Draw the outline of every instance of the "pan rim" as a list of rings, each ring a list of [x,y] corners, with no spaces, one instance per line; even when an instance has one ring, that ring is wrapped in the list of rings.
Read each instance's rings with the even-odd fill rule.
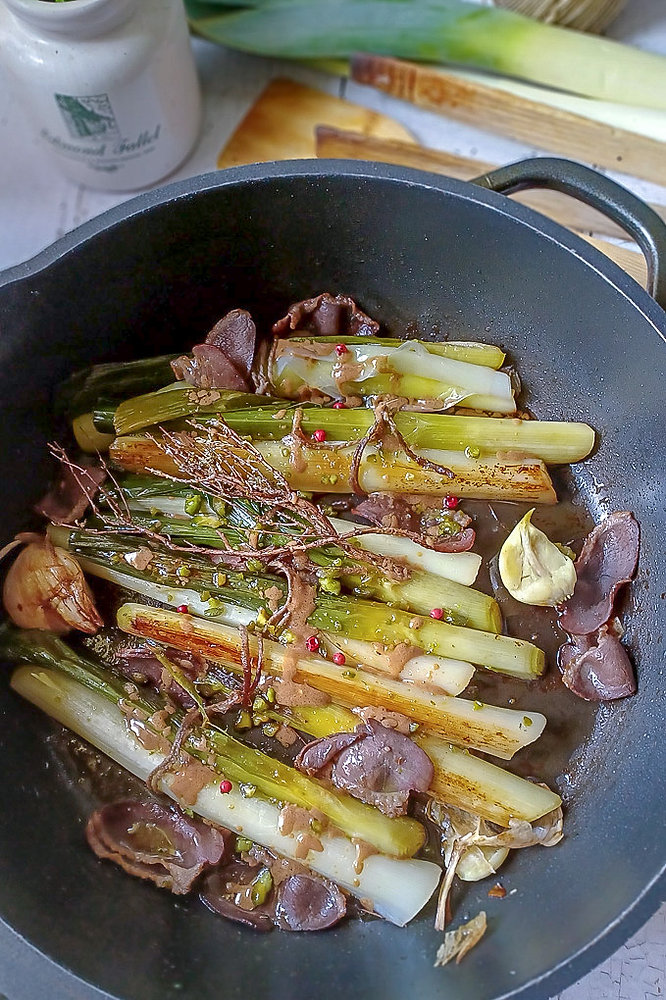
[[[666,344],[666,314],[646,290],[601,251],[558,223],[507,196],[465,181],[430,172],[371,161],[336,159],[299,159],[264,162],[212,171],[162,185],[152,190],[138,194],[85,222],[49,245],[27,260],[0,272],[0,288],[35,275],[105,231],[174,201],[186,200],[224,187],[298,177],[334,180],[339,177],[379,180],[440,191],[489,208],[513,219],[567,250],[628,300],[655,329]]]
[[[629,302],[648,323],[666,346],[666,315],[652,298],[614,262],[579,237],[533,210],[502,195],[465,182],[422,171],[360,161],[332,160],[299,160],[257,164],[211,172],[168,184],[130,199],[90,220],[41,251],[29,260],[0,273],[0,289],[31,278],[106,231],[173,202],[186,201],[225,187],[299,177],[325,181],[345,177],[383,181],[438,191],[510,217],[570,253]],[[666,896],[666,857],[663,866],[633,902],[620,913],[613,922],[569,958],[514,990],[497,996],[494,1000],[541,1000],[571,985],[610,955],[652,915]],[[44,961],[94,991],[97,996],[111,999],[114,994],[107,993],[48,956],[0,918],[2,927]]]

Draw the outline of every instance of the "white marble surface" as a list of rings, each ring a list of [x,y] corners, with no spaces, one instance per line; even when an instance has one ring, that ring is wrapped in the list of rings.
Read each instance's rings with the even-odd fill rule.
[[[194,45],[205,95],[205,120],[200,141],[189,161],[174,175],[174,180],[214,169],[216,156],[229,134],[270,77],[288,75],[392,114],[410,128],[417,138],[433,146],[495,162],[507,162],[537,152],[521,144],[427,113],[360,87],[296,67],[229,53],[199,40]],[[61,178],[52,166],[24,120],[2,74],[2,56],[0,52],[0,269],[24,261],[59,236],[126,198],[82,188]],[[552,1000],[649,1000],[666,995],[666,905],[624,946],[599,968]],[[666,54],[666,0],[628,0],[627,9],[613,28],[614,36]],[[666,203],[666,189],[618,175],[614,175],[638,193]]]

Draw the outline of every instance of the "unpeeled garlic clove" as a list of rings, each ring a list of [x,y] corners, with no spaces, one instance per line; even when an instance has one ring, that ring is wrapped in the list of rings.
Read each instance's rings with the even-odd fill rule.
[[[51,540],[47,537],[38,541],[32,541],[21,551],[8,571],[3,588],[3,602],[10,619],[21,628],[48,630],[62,635],[74,628],[89,634],[95,634],[103,624],[79,563],[68,551],[52,545]]]

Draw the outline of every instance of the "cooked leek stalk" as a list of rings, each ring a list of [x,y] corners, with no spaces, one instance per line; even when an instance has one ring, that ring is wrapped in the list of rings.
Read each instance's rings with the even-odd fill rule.
[[[460,807],[506,826],[511,818],[533,820],[560,805],[559,797],[541,786],[527,781],[452,746],[433,735],[418,731],[414,737],[433,761],[434,775],[429,794],[440,800]],[[75,653],[63,640],[48,633],[8,628],[2,634],[3,652],[8,658],[66,672],[73,680],[80,680],[109,697],[109,675],[99,671],[99,665]],[[316,738],[339,732],[351,732],[359,724],[359,717],[344,707],[332,703],[325,706],[267,706],[266,713],[268,718],[294,727]],[[227,695],[231,690],[218,680],[206,679],[206,685]]]
[[[106,452],[109,446],[114,439],[115,434],[102,432],[97,429],[94,422],[92,413],[85,413],[74,418],[72,422],[72,431],[79,448],[86,453],[93,454]]]
[[[431,654],[477,664],[499,672],[530,679],[543,673],[546,661],[543,652],[529,642],[489,632],[452,625],[445,621],[413,614],[380,603],[344,596],[317,593],[315,607],[308,617],[308,626],[341,638],[359,639],[391,647],[403,643]],[[69,532],[53,527],[49,532],[51,538],[81,559],[84,570],[95,573],[95,565],[105,567],[104,577],[132,589],[132,578],[140,578],[178,590],[182,587],[202,593],[209,591],[225,604],[232,603],[256,613],[268,606],[267,591],[275,587],[284,591],[285,584],[280,577],[250,575],[246,580],[243,574],[227,571],[223,573],[199,559],[179,560],[176,554],[154,549],[149,564],[139,571],[130,563],[140,548],[119,537],[105,537],[82,531]],[[209,600],[206,617],[224,616],[224,609]]]
[[[242,539],[246,541],[248,532],[257,531],[259,541],[272,540],[271,536],[256,523],[261,521],[262,509],[260,504],[252,505],[238,499],[225,501],[226,514],[224,520],[209,499],[200,494],[193,494],[193,489],[154,477],[126,476],[120,483],[122,495],[130,510],[149,512],[153,517],[192,518],[186,509],[186,504],[194,499],[196,505],[201,501],[199,513],[217,515],[216,521],[222,522],[218,528],[233,547]],[[354,544],[367,551],[398,560],[417,571],[468,587],[475,582],[482,560],[480,555],[472,552],[441,552],[421,546],[409,539],[388,534],[378,531],[355,538]],[[347,534],[359,525],[341,518],[329,517],[330,522],[339,534]],[[335,559],[350,559],[340,550],[330,545],[326,551]],[[245,530],[243,536],[239,534],[241,524]],[[435,580],[430,580],[432,588],[437,585]]]
[[[438,780],[432,787],[432,796],[449,805],[455,805],[504,826],[508,826],[510,819],[524,819],[531,822],[558,807],[561,803],[560,797],[548,788],[520,777],[470,753],[463,749],[451,745],[424,732],[415,734],[416,741],[432,760]]]
[[[226,46],[261,55],[294,59],[344,59],[356,52],[368,52],[425,62],[464,65],[607,101],[660,109],[666,108],[666,58],[586,33],[547,25],[509,11],[452,0],[422,2],[374,0],[320,0],[316,2],[269,3],[233,14],[221,13],[217,3],[193,3],[191,24],[198,33]]]
[[[518,501],[536,503],[555,503],[557,498],[551,480],[543,463],[536,459],[492,461],[468,458],[459,452],[421,450],[418,454],[454,472],[453,478],[425,469],[402,453],[385,452],[373,446],[365,449],[359,471],[359,484],[363,492],[424,493],[440,496],[452,493],[461,498]],[[351,472],[354,449],[304,448],[300,450],[303,462],[293,463],[290,448],[275,442],[257,442],[256,447],[269,464],[284,475],[292,489],[303,491],[345,493],[352,491]],[[120,436],[111,444],[109,454],[113,462],[126,471],[147,475],[154,470],[178,477],[178,469],[153,440],[141,436]]]
[[[594,446],[595,434],[589,425],[577,422],[526,420],[517,417],[503,418],[408,411],[399,411],[394,418],[397,427],[409,445],[415,449],[427,448],[465,452],[467,448],[482,457],[496,457],[498,453],[508,453],[540,459],[549,464],[577,462],[586,457]],[[373,412],[365,408],[337,409],[322,407],[303,407],[302,412],[302,428],[307,434],[319,428],[325,431],[329,440],[353,442],[362,438],[372,427]],[[256,440],[277,440],[290,433],[293,415],[275,416],[281,412],[278,405],[247,410],[229,411],[222,418],[233,429]]]
[[[174,382],[160,389],[127,399],[116,406],[101,401],[93,412],[95,424],[99,431],[121,433],[116,425],[138,429],[191,416],[224,413],[227,409],[235,410],[268,405],[281,402],[268,396],[221,389],[200,389],[183,382]]]
[[[334,638],[327,636],[328,642],[335,648],[344,652],[348,666],[352,666],[422,685],[455,696],[463,692],[471,680],[475,669],[469,662],[428,654],[414,655],[402,667],[398,663],[399,673],[392,662],[392,651],[380,644],[360,641],[337,636]]]
[[[482,592],[441,577],[436,577],[422,569],[414,569],[406,579],[395,580],[367,565],[353,563],[348,557],[343,559],[341,566],[337,569],[335,549],[330,556],[323,550],[312,550],[313,561],[322,563],[321,586],[324,591],[328,583],[340,590],[342,585],[354,594],[390,604],[395,607],[418,614],[428,614],[435,607],[441,608],[449,621],[472,628],[495,632],[501,631],[502,623],[501,613],[495,600]],[[197,519],[161,517],[159,513],[151,517],[134,516],[134,523],[148,527],[159,520],[161,533],[175,540],[218,549],[226,548],[225,541],[233,543],[239,534],[232,529],[208,527],[197,523]],[[285,590],[281,580],[266,577],[266,586],[275,585]],[[268,544],[276,538],[262,531],[262,535]],[[319,603],[326,602],[327,598],[322,593],[317,599]]]
[[[431,758],[435,774],[428,794],[442,802],[479,815],[487,820],[506,827],[513,818],[532,822],[561,805],[561,798],[543,785],[531,782],[426,732],[419,730],[411,736]],[[280,721],[287,721],[291,726],[316,738],[320,738],[336,732],[352,731],[358,723],[358,716],[340,706],[332,704],[324,707],[297,706],[280,711]]]
[[[403,561],[412,568],[469,587],[475,582],[482,560],[479,554],[471,552],[441,552],[421,546],[410,539],[386,534],[379,529],[377,533],[365,534],[354,539],[354,544],[367,551]],[[341,518],[330,517],[329,519],[339,534],[344,534],[356,526],[351,522]]]
[[[493,345],[471,341],[448,341],[436,342],[418,341],[422,348],[432,355],[484,366],[493,369],[499,369],[504,364],[505,354],[501,349]],[[321,336],[316,338],[316,343],[321,344],[329,343],[336,344],[342,343],[348,346],[366,346],[370,344],[375,344],[390,348],[399,348],[405,341],[397,338],[344,336],[340,337],[328,336]],[[308,342],[311,338],[295,336],[289,339],[295,342]]]
[[[498,632],[502,629],[501,613],[496,601],[482,592],[457,582],[444,575],[434,575],[423,564],[456,568],[455,555],[471,555],[467,565],[477,565],[478,556],[466,553],[439,553],[424,549],[407,539],[384,537],[389,540],[387,545],[383,539],[373,545],[375,534],[359,537],[359,548],[371,551],[394,549],[394,558],[401,559],[400,552],[407,550],[413,568],[405,578],[397,580],[366,563],[358,562],[334,546],[310,550],[310,559],[322,567],[319,574],[325,591],[327,581],[337,580],[337,591],[342,586],[353,594],[390,604],[401,609],[427,615],[435,606],[443,609],[448,620],[477,629]],[[228,543],[233,549],[248,540],[250,532],[241,533],[220,523],[221,518],[213,517],[215,528],[201,523],[205,518],[183,516],[163,517],[157,500],[150,517],[134,516],[135,523],[147,527],[159,520],[161,533],[175,540],[223,550]],[[283,545],[292,535],[256,530],[260,546]],[[354,525],[340,521],[348,532]],[[449,555],[449,560],[435,558]],[[392,546],[391,541],[405,544]]]
[[[113,565],[95,561],[85,556],[76,555],[77,560],[86,574],[94,576],[153,601],[153,600],[174,608],[187,606],[189,613],[203,617],[210,615],[210,601],[202,599],[200,591],[185,587],[179,587],[160,584],[149,578],[139,574],[135,575]],[[216,608],[216,620],[233,627],[246,626],[256,620],[257,611],[233,603],[220,601]]]
[[[186,606],[190,614],[202,617],[210,617],[210,603],[202,599],[200,592],[185,588],[169,587],[146,578],[129,574],[113,566],[96,563],[86,557],[78,556],[78,561],[85,572],[147,598],[174,608]],[[400,672],[400,677],[407,682],[427,683],[431,687],[436,687],[446,694],[456,696],[464,691],[473,676],[474,668],[470,663],[427,654],[423,654],[409,661]],[[376,644],[357,640],[353,642],[325,632],[321,637],[324,643],[344,650],[365,666],[383,673],[389,673],[389,656],[377,652]],[[215,622],[235,627],[248,625],[256,620],[256,613],[231,603],[222,603],[216,609]]]
[[[453,474],[452,478],[424,468],[402,453],[387,452],[370,446],[363,454],[358,479],[362,492],[427,493],[440,496],[452,493],[461,498],[556,503],[556,494],[545,466],[540,460],[530,459],[518,460],[508,457],[500,461],[469,458],[460,452],[425,449],[416,450],[421,457],[450,470]],[[257,442],[255,446],[271,466],[281,472],[293,489],[315,492],[348,492],[352,489],[351,474],[353,449],[303,449],[304,465],[292,462],[291,452],[281,444],[270,442]],[[122,439],[116,439],[110,450],[114,450]]]
[[[214,768],[232,781],[253,784],[263,797],[318,810],[348,836],[363,839],[384,853],[399,857],[411,857],[423,844],[424,832],[420,823],[407,817],[391,819],[372,807],[333,787],[329,787],[295,769],[241,742],[222,729],[208,725],[205,730],[206,746],[202,749],[199,739],[202,731],[198,731],[184,744],[189,753],[207,763],[211,752],[215,758]],[[11,659],[32,662],[29,658],[32,651],[39,668],[52,666],[75,681],[95,691],[114,704],[129,705],[125,681],[97,664],[78,655],[55,637],[33,641],[31,633],[14,630],[2,635],[2,646]],[[151,701],[138,694],[132,698],[148,720],[154,711],[163,707],[165,701],[157,696]],[[137,731],[140,726],[147,735],[151,733],[150,722],[133,719],[132,731]]]
[[[131,773],[145,781],[150,773],[164,758],[163,754],[147,751],[138,743],[127,728],[125,717],[116,704],[97,691],[91,689],[55,670],[24,665],[14,672],[11,683],[15,691],[96,747]],[[320,835],[323,851],[309,853],[305,863],[314,870],[333,880],[358,897],[371,899],[376,912],[400,926],[410,921],[428,901],[439,881],[440,869],[434,863],[417,860],[400,860],[380,854],[367,857],[360,872],[355,871],[356,848],[346,837],[332,836],[325,832]],[[298,842],[293,835],[285,836],[278,829],[279,807],[257,796],[245,798],[235,785],[229,794],[221,795],[216,783],[202,789],[192,809],[197,814],[213,823],[242,834],[252,840],[287,857],[295,858]],[[168,777],[162,780],[162,790],[174,798]]]
[[[433,354],[420,341],[406,341],[396,347],[360,342],[349,345],[342,357],[338,356],[335,344],[323,344],[319,341],[277,340],[271,353],[267,373],[269,384],[275,395],[290,399],[302,400],[304,391],[314,390],[336,399],[353,396],[367,397],[389,394],[411,400],[428,401],[430,409],[447,408],[462,402],[468,408],[506,413],[514,413],[516,407],[509,375],[491,368]]]
[[[518,522],[504,542],[500,550],[498,566],[502,582],[510,594],[517,600],[528,605],[555,607],[572,597],[577,580],[577,576],[573,561],[539,529],[531,524],[534,508]]]
[[[100,397],[117,400],[156,390],[174,380],[170,362],[179,355],[174,354],[137,360],[99,364],[75,373],[60,386],[56,401],[57,410],[72,418],[92,410]]]
[[[490,669],[520,677],[531,678],[542,673],[545,665],[543,652],[529,643],[486,631],[467,628],[398,609],[379,602],[363,600],[349,595],[336,596],[318,591],[315,597],[315,605],[307,620],[309,627],[337,637],[347,637],[392,647],[402,642],[434,655],[478,663]],[[287,592],[283,577],[220,570],[203,560],[192,557],[184,558],[165,549],[151,548],[151,559],[143,569],[137,569],[132,563],[141,548],[131,537],[103,536],[83,530],[70,532],[66,529],[51,527],[48,532],[52,540],[75,554],[85,571],[132,589],[136,579],[167,587],[175,597],[165,602],[172,605],[181,588],[209,595],[200,613],[224,621],[228,604],[268,617],[271,591],[278,599]],[[150,591],[143,588],[138,592],[150,597]],[[467,653],[474,653],[475,660],[471,661]],[[238,618],[234,616],[231,623],[238,624]]]
[[[399,411],[394,418],[399,431],[412,448],[433,447],[438,449],[463,452],[470,447],[481,456],[495,456],[499,453],[514,453],[540,459],[551,464],[576,462],[586,457],[594,445],[595,433],[589,425],[577,422],[528,420],[409,411]],[[116,408],[101,409],[96,412],[95,425],[101,431],[115,430],[117,434],[130,434],[152,425],[186,417],[203,420],[219,414],[232,429],[255,440],[279,440],[291,432],[294,410],[279,403],[267,405],[268,397],[257,396],[253,407],[237,408],[224,392],[219,399],[202,404],[193,394],[192,389],[181,384],[166,390],[125,401]],[[330,440],[351,443],[361,439],[372,427],[373,413],[367,408],[336,409],[307,404],[302,406],[302,428],[306,434],[321,428]],[[200,392],[200,398],[210,399],[215,393],[205,396]],[[162,405],[169,398],[169,407]]]
[[[349,670],[322,658],[299,657],[294,667],[293,680],[324,692],[337,701],[360,707],[375,705],[404,714],[433,733],[456,745],[481,750],[509,760],[517,750],[533,742],[543,731],[546,721],[541,713],[525,713],[433,693],[420,686],[359,670]],[[127,633],[180,649],[194,651],[237,672],[241,672],[241,639],[236,629],[194,617],[138,604],[125,604],[118,610],[117,623]],[[291,667],[293,655],[287,646],[264,639],[264,659],[267,671],[279,674]],[[250,637],[250,649],[256,649],[256,639]],[[496,641],[504,637],[493,636]]]
[[[428,733],[419,730],[411,736],[430,757],[434,768],[434,775],[428,795],[448,805],[454,805],[503,826],[508,826],[511,819],[520,819],[532,822],[561,805],[561,799],[556,793],[540,784],[531,782]],[[317,739],[334,733],[353,731],[359,720],[356,714],[338,705],[332,704],[324,707],[298,706],[282,709],[272,715]]]

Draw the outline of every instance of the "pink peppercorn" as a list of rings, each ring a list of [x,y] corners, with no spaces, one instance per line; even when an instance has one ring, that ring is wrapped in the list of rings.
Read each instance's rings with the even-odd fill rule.
[[[347,346],[343,343],[340,343],[335,346],[335,351],[338,357],[342,356],[348,352]]]
[[[333,408],[338,409],[342,409],[346,408],[346,404],[341,401],[337,401],[333,403]]]
[[[446,495],[444,502],[446,509],[454,509],[458,506],[459,500],[456,496],[450,495]]]
[[[332,658],[334,663],[340,666],[345,664],[346,660],[345,655],[341,652],[336,652]]]
[[[177,612],[181,613],[186,614],[189,612],[188,605],[186,604],[182,604],[178,606],[177,607]]]
[[[307,651],[312,652],[318,651],[319,647],[319,639],[315,635],[311,635],[306,639],[305,644]]]
[[[315,429],[312,433],[312,437],[315,441],[319,443],[323,443],[326,439],[327,435],[325,429]]]
[[[227,779],[225,779],[220,782],[219,789],[222,794],[230,793],[233,787],[232,782]]]
[[[436,620],[442,619],[443,615],[443,609],[439,608],[433,608],[430,612],[430,617]]]

